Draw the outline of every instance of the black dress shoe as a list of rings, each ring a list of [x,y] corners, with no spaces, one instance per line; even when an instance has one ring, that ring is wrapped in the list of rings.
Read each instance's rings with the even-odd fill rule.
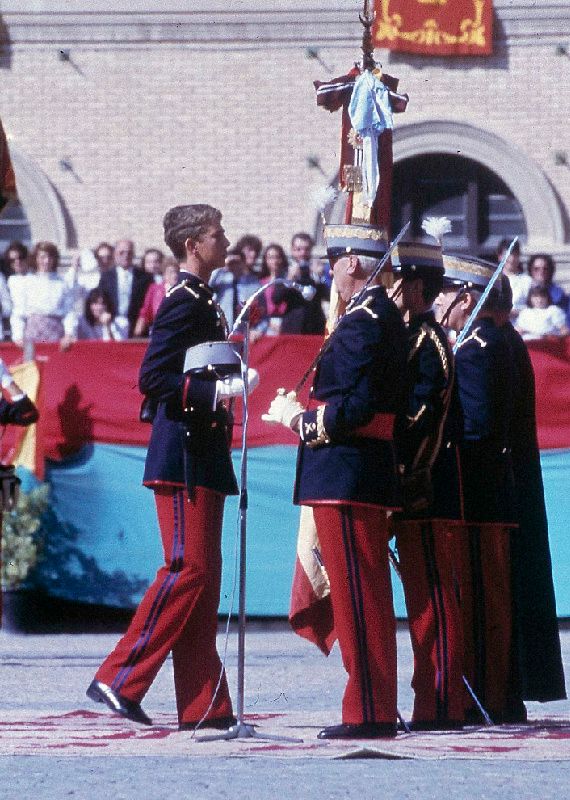
[[[413,721],[408,724],[411,731],[434,731],[461,730],[464,725],[463,721],[444,719],[446,720],[431,720]]]
[[[464,724],[469,726],[480,725],[485,724],[485,721],[481,713],[478,709],[474,708],[470,708],[465,711],[465,719]],[[491,718],[494,723],[494,719],[492,716]]]
[[[200,723],[198,721],[186,722],[186,721],[179,723],[178,731],[194,731],[199,724],[198,730],[205,728],[209,728],[219,730],[226,730],[237,724],[237,719],[233,716],[210,718]]]
[[[394,723],[343,723],[338,725],[330,726],[324,728],[317,734],[317,738],[322,739],[366,739],[395,738],[397,731],[397,725]]]
[[[152,721],[145,713],[142,709],[139,703],[128,699],[115,692],[112,688],[97,680],[93,680],[86,692],[87,696],[95,702],[105,704],[114,712],[134,722],[141,723],[147,725],[152,725]]]
[[[510,706],[500,711],[489,711],[489,714],[495,723],[496,724],[525,724],[528,722],[526,709],[523,703],[521,701],[520,705]]]

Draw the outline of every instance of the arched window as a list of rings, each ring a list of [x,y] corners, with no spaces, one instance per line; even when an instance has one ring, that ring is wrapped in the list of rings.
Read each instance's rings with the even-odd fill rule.
[[[421,229],[422,220],[428,216],[444,216],[449,218],[452,224],[452,232],[445,237],[445,250],[468,253],[489,258],[494,256],[500,240],[518,235],[523,243],[526,239],[527,228],[520,204],[508,187],[495,173],[473,160],[448,154],[430,153],[400,160],[394,167],[392,219],[392,231],[397,232],[407,220],[412,220],[411,232],[414,237],[428,239]]]

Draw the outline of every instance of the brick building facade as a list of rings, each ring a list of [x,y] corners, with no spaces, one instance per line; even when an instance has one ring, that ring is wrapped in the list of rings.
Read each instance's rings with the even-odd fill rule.
[[[170,0],[168,4],[154,0],[65,0],[4,0],[0,8],[0,114],[9,137],[22,204],[34,239],[52,239],[65,251],[127,236],[136,240],[138,251],[161,242],[161,216],[169,206],[182,202],[209,202],[222,208],[230,239],[249,231],[287,246],[294,230],[318,231],[318,218],[309,198],[314,185],[334,181],[338,168],[339,118],[316,107],[312,82],[344,73],[360,55],[359,0],[333,0],[311,3],[302,0]],[[482,174],[495,176],[508,191],[510,207],[518,209],[525,252],[545,250],[556,257],[560,282],[570,283],[570,139],[567,128],[570,105],[570,7],[565,0],[543,4],[528,0],[495,0],[494,55],[484,58],[431,58],[376,50],[376,58],[410,96],[408,111],[396,118],[394,153],[398,172],[431,155],[446,154],[466,161]],[[490,188],[490,203],[497,202],[497,224],[509,232],[509,216]]]

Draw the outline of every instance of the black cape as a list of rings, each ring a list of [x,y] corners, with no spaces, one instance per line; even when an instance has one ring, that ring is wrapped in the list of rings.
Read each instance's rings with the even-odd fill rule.
[[[556,610],[544,493],[536,428],[534,371],[525,343],[511,324],[507,323],[503,329],[511,351],[515,377],[515,387],[511,435],[511,444],[519,527],[511,536],[511,558],[515,648],[522,699],[544,702],[566,698],[566,694]]]

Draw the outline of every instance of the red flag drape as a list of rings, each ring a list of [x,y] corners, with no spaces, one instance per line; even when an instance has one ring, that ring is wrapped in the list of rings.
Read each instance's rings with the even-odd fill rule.
[[[1,120],[0,121],[0,212],[7,202],[10,196],[16,194],[16,189],[15,176],[10,157],[7,140]]]

